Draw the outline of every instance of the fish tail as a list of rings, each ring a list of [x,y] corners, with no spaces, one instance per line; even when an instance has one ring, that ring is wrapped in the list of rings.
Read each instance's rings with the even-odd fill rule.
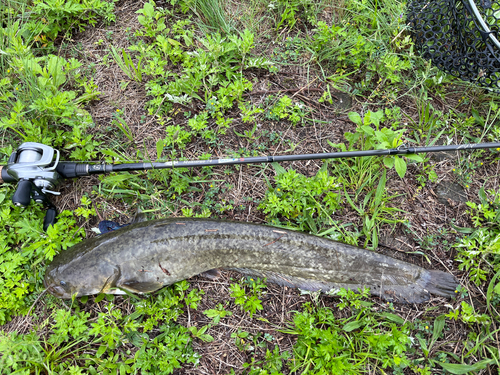
[[[434,271],[428,271],[430,277],[428,278],[427,282],[423,287],[430,293],[445,297],[450,297],[455,295],[458,285],[459,284],[456,278],[452,275],[446,272],[438,271],[432,270]]]
[[[440,271],[434,271],[424,270],[418,279],[405,285],[392,285],[376,287],[371,289],[372,294],[378,295],[388,301],[404,303],[422,303],[430,299],[430,294],[433,294],[448,298],[454,296],[458,283],[455,277],[448,273]]]

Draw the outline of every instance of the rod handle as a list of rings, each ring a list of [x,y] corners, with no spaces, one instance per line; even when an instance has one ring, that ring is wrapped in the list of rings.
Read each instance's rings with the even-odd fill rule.
[[[55,170],[64,178],[73,178],[83,176],[89,176],[89,165],[80,163],[68,162],[59,162]]]
[[[2,166],[0,166],[0,183],[11,183],[16,182],[15,178],[14,178],[8,174],[8,167],[4,165]]]

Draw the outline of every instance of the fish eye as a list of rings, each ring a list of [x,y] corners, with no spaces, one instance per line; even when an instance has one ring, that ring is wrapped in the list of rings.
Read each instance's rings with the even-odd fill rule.
[[[64,287],[65,285],[66,287],[66,282],[62,280],[60,281],[60,285]]]

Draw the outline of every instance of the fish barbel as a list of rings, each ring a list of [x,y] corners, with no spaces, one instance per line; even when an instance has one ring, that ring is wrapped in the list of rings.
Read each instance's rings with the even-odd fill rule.
[[[134,293],[146,293],[153,292],[163,287],[213,269],[223,268],[236,270],[249,275],[267,277],[268,281],[291,287],[326,292],[341,288],[356,290],[362,287],[369,287],[372,294],[389,301],[412,303],[420,303],[429,299],[429,293],[447,297],[455,294],[457,282],[453,275],[440,271],[427,270],[418,266],[367,250],[328,239],[289,230],[262,225],[209,219],[171,218],[137,223],[97,237],[86,240],[57,255],[47,269],[44,283],[50,293],[61,298],[68,298],[101,293],[122,294],[126,291]]]

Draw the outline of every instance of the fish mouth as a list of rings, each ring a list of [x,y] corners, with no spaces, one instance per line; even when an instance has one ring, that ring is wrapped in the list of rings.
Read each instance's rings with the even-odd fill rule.
[[[61,287],[57,285],[53,284],[50,285],[45,287],[48,292],[56,297],[63,299],[67,299],[71,298],[71,295],[68,293]]]
[[[65,291],[62,287],[58,285],[54,282],[46,277],[43,281],[43,283],[47,291],[48,292],[54,296],[63,299],[67,299],[71,298],[71,295]]]

